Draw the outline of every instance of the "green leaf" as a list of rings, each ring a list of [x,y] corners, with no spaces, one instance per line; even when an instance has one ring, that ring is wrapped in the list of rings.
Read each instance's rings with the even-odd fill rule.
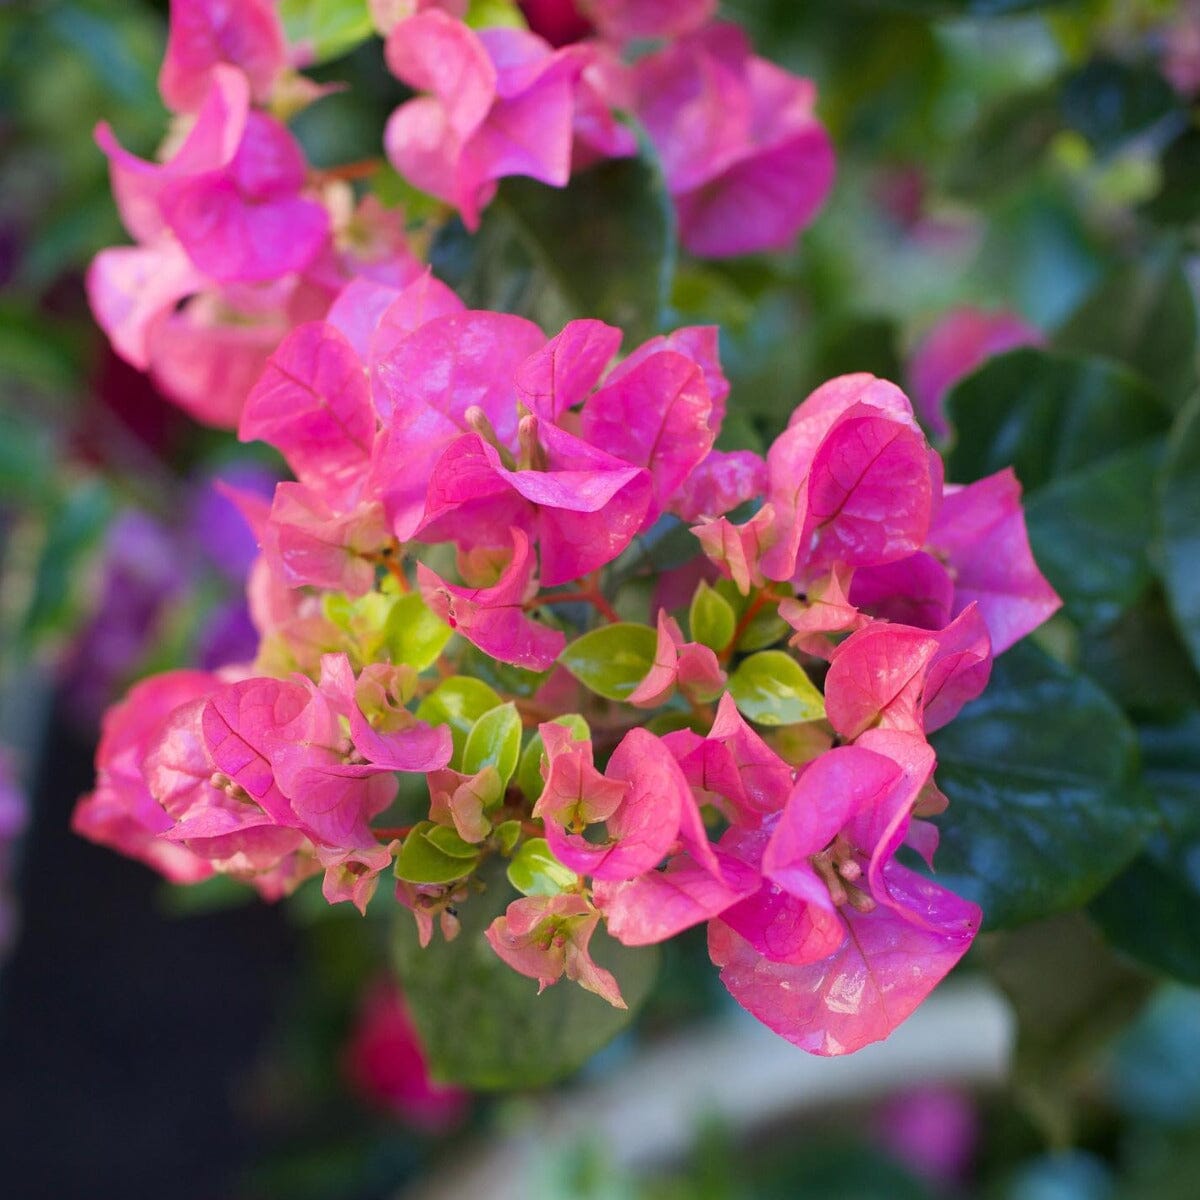
[[[544,783],[540,771],[541,758],[544,752],[544,743],[540,732],[535,731],[521,755],[517,773],[517,786],[531,805],[538,800],[544,787]],[[590,740],[591,732],[585,719],[577,714],[567,714],[553,719],[551,723],[561,725],[571,730],[574,740],[581,741]]]
[[[500,782],[499,790],[502,797],[516,769],[520,755],[522,722],[515,705],[511,702],[493,708],[479,718],[467,738],[464,746],[462,772],[473,775],[490,765],[497,769]]]
[[[1158,438],[1054,480],[1030,495],[1025,510],[1035,560],[1067,605],[1068,614],[1086,628],[1097,628],[1113,621],[1149,588],[1154,578],[1147,549],[1155,534],[1155,514],[1152,502],[1153,482],[1163,446]]]
[[[50,434],[12,407],[5,406],[0,412],[0,492],[6,508],[21,505],[43,506],[52,503],[54,494],[54,449]],[[5,363],[4,385],[8,386],[7,361],[1,358]],[[4,334],[0,331],[0,356],[3,352]]]
[[[493,835],[501,853],[507,855],[511,854],[521,837],[522,829],[520,820],[512,819],[495,826],[493,830]]]
[[[1149,855],[1140,855],[1114,882],[1091,902],[1089,910],[1109,942],[1118,949],[1150,967],[1185,983],[1200,987],[1200,952],[1196,932],[1200,925],[1200,895],[1184,876],[1167,870]]]
[[[625,700],[647,674],[653,664],[657,641],[656,632],[648,626],[632,623],[614,623],[596,628],[568,645],[557,660],[592,692],[611,700]]]
[[[1081,912],[1070,912],[980,941],[980,957],[1009,1000],[1018,1021],[1012,1077],[1023,1104],[1051,1144],[1068,1145],[1077,1140],[1080,1092],[1093,1086],[1097,1052],[1128,1024],[1147,998],[1153,982],[1106,947]],[[1010,1196],[1035,1196],[1036,1190],[1006,1192]]]
[[[461,838],[454,829],[434,824],[431,828],[424,829],[422,835],[429,844],[447,857],[458,860],[477,860],[480,854],[478,847]]]
[[[395,868],[396,877],[411,883],[436,885],[450,883],[469,875],[481,858],[479,850],[462,841],[453,831],[426,821],[415,826],[407,836],[396,859]]]
[[[1200,218],[1200,130],[1189,126],[1167,147],[1160,160],[1160,185],[1157,194],[1145,204],[1142,210],[1146,217],[1157,224],[1166,226],[1189,225]]]
[[[1197,382],[1197,311],[1189,282],[1176,255],[1167,251],[1145,256],[1109,276],[1082,303],[1055,334],[1055,346],[1062,350],[1094,355],[1126,364],[1157,388],[1163,397],[1176,408],[1189,398]]]
[[[749,719],[759,724],[772,726],[787,725],[821,719],[825,714],[822,696],[795,659],[783,651],[767,650],[749,656],[740,663],[729,680],[729,690],[739,710]]]
[[[985,927],[1004,928],[1083,904],[1133,858],[1152,829],[1153,811],[1137,777],[1137,747],[1134,732],[1113,701],[1091,681],[1059,665],[1026,642],[1011,649],[997,660],[987,692],[930,739],[938,755],[937,781],[952,802],[939,822],[942,832],[937,881],[983,906]]]
[[[738,639],[735,649],[740,652],[747,653],[765,649],[774,645],[791,632],[791,628],[778,614],[778,605],[772,604],[762,608],[750,618]]]
[[[459,671],[486,683],[499,692],[525,697],[533,696],[549,676],[550,672],[535,672],[495,659],[473,644],[468,642],[456,648]]]
[[[1083,135],[1101,154],[1114,151],[1180,107],[1178,97],[1159,70],[1151,66],[1127,63],[1114,59],[1097,57],[1069,75],[1062,82],[1061,106],[1066,124]]]
[[[113,499],[104,481],[92,479],[82,481],[71,490],[49,519],[40,559],[35,573],[32,596],[25,612],[24,637],[31,640],[41,636],[63,634],[72,627],[82,600],[81,592],[85,577],[82,564],[100,541],[113,515]]]
[[[1171,716],[1200,703],[1200,675],[1195,668],[1171,617],[1161,588],[1155,584],[1111,625],[1090,629],[1079,641],[1078,666],[1118,699],[1126,712],[1155,717]]]
[[[1160,481],[1160,516],[1162,532],[1163,579],[1171,612],[1196,666],[1200,668],[1200,393],[1197,393],[1181,413],[1172,431]]]
[[[692,600],[689,612],[689,627],[692,640],[707,646],[715,651],[720,651],[729,645],[736,628],[737,617],[731,604],[703,580],[699,585]]]
[[[1049,86],[1005,96],[985,111],[968,135],[960,140],[958,153],[951,162],[945,183],[948,191],[967,200],[987,202],[1021,184],[1039,168],[1054,137],[1062,130],[1062,120],[1056,87]]]
[[[1058,4],[1064,0],[851,0],[858,6],[931,17],[942,16],[996,16]]]
[[[484,683],[466,676],[455,676],[443,682],[421,702],[416,711],[417,718],[435,726],[442,725],[449,726],[454,744],[454,754],[450,766],[460,768],[467,739],[477,720],[490,710],[502,704],[500,696]]]
[[[454,631],[430,610],[419,593],[412,592],[398,597],[394,602],[388,617],[385,629],[386,645],[393,663],[410,665],[419,672],[433,665],[452,636]]]
[[[523,177],[504,179],[497,198],[484,216],[479,234],[469,239],[459,223],[451,223],[434,244],[431,259],[435,271],[457,289],[470,306],[515,311],[555,330],[571,318],[591,316],[622,327],[635,342],[660,332],[675,262],[674,212],[656,162],[645,154],[640,157],[610,161],[575,175],[566,188],[556,189]]]
[[[507,867],[507,876],[511,884],[524,895],[556,895],[576,885],[580,878],[556,859],[550,850],[547,841],[542,838],[530,838],[524,842]]]
[[[1151,967],[1192,985],[1200,985],[1200,943],[1195,934],[1200,925],[1200,710],[1195,709],[1176,720],[1139,729],[1145,782],[1161,814],[1162,828],[1132,865],[1091,902],[1090,911],[1109,941],[1119,949]]]
[[[279,11],[289,43],[293,48],[302,47],[308,64],[312,65],[342,56],[375,33],[366,0],[280,0]]]
[[[1170,416],[1152,391],[1127,369],[1104,361],[1027,348],[995,357],[952,389],[947,399],[947,409],[956,439],[947,460],[947,478],[969,483],[1011,465],[1028,493],[1053,479],[1165,431]]]
[[[619,1010],[565,978],[538,995],[536,982],[513,971],[494,954],[482,933],[516,895],[504,878],[502,864],[496,863],[481,871],[488,889],[461,906],[461,934],[451,943],[438,940],[422,951],[409,914],[398,914],[394,940],[395,961],[408,1005],[435,1078],[480,1090],[537,1087],[571,1074],[628,1025],[649,992],[657,967],[656,949],[629,949],[610,939],[601,928],[594,936],[590,948],[597,962],[615,974],[629,1009]]]
[[[497,28],[528,29],[528,24],[514,0],[471,0],[464,22],[473,29]]]

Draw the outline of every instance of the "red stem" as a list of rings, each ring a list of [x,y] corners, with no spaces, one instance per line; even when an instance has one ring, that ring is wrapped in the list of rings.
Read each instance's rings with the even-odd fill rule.
[[[757,595],[747,608],[738,622],[728,644],[724,648],[717,656],[722,663],[727,663],[732,655],[737,644],[749,626],[754,617],[769,603],[777,599],[773,592],[763,588]]]
[[[372,832],[376,839],[384,843],[399,839],[405,839],[415,826],[387,826],[374,828]]]
[[[383,160],[379,158],[372,158],[346,163],[316,172],[319,179],[326,181],[334,180],[351,181],[367,179],[374,175],[383,165]]]

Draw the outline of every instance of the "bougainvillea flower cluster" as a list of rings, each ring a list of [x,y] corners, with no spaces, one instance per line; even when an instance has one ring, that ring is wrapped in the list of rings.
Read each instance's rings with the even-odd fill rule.
[[[78,809],[76,827],[184,881],[230,872],[275,897],[320,872],[327,899],[365,906],[386,868],[429,939],[436,923],[451,937],[483,863],[503,858],[522,895],[487,933],[498,956],[545,987],[563,976],[621,1005],[620,982],[590,957],[598,929],[630,945],[652,944],[707,921],[712,955],[731,993],[776,1031],[814,1052],[839,1053],[886,1035],[964,953],[980,923],[977,909],[896,858],[905,844],[930,861],[943,797],[934,784],[935,755],[925,738],[985,688],[993,654],[1041,623],[1058,604],[1028,553],[1016,482],[1009,473],[950,489],[899,388],[865,374],[832,380],[803,402],[764,459],[713,450],[727,395],[714,329],[684,329],[621,354],[621,331],[596,320],[573,321],[551,338],[520,317],[468,309],[429,275],[363,305],[355,282],[332,305],[333,321],[302,324],[276,350],[243,407],[241,436],[271,441],[296,475],[269,502],[243,497],[262,549],[249,590],[262,645],[256,662],[214,673],[180,672],[141,683],[106,719],[98,788]],[[669,527],[692,531],[691,594],[672,611],[649,600],[640,548]],[[399,828],[389,815],[400,772],[425,777],[427,799]]]
[[[276,899],[318,875],[326,900],[367,909],[387,871],[423,942],[459,936],[461,915],[486,889],[511,889],[485,940],[501,961],[542,988],[577,985],[623,1008],[622,979],[603,963],[605,941],[644,947],[706,925],[710,955],[733,997],[774,1030],[813,1053],[843,1054],[887,1035],[964,955],[981,923],[979,910],[931,877],[942,795],[929,736],[985,689],[994,656],[1039,625],[1059,604],[1030,555],[1017,482],[1009,471],[955,488],[898,386],[864,373],[837,377],[801,401],[766,454],[715,449],[730,395],[715,327],[683,327],[635,346],[603,320],[575,319],[551,334],[522,316],[469,308],[396,238],[376,237],[374,258],[345,250],[329,194],[272,106],[288,69],[267,5],[175,4],[164,97],[193,115],[160,163],[134,158],[101,128],[123,217],[138,246],[104,251],[91,272],[92,301],[120,352],[158,375],[192,371],[191,409],[276,449],[292,473],[269,497],[229,488],[259,546],[246,589],[259,646],[251,662],[164,674],[140,683],[105,718],[95,790],[76,809],[75,828],[185,884],[225,873]],[[413,90],[387,123],[386,154],[407,179],[477,226],[501,179],[516,173],[561,186],[582,162],[636,150],[617,109],[638,119],[659,157],[686,248],[713,256],[786,245],[811,218],[831,184],[832,158],[810,85],[755,57],[737,29],[711,24],[713,5],[631,1],[575,6],[551,43],[526,29],[468,26],[459,3],[373,5],[389,68]],[[267,333],[231,368],[222,341],[242,316],[265,313]],[[180,323],[199,339],[180,350]],[[377,233],[396,216],[376,208]]]
[[[553,36],[558,48],[530,29],[467,25],[465,3],[380,2],[371,6],[388,69],[415,93],[390,115],[381,150],[412,187],[443,202],[474,231],[503,178],[519,174],[558,188],[591,164],[638,153],[637,124],[652,144],[678,212],[682,244],[699,256],[723,256],[785,247],[813,218],[832,186],[833,152],[814,113],[814,87],[753,55],[740,29],[712,22],[713,3],[667,4],[646,0],[529,11],[532,22]],[[88,273],[92,310],[120,356],[151,375],[163,393],[205,424],[234,427],[249,388],[282,338],[300,323],[325,317],[340,288],[355,278],[400,287],[419,275],[401,211],[384,209],[371,194],[356,199],[349,172],[313,169],[284,120],[328,91],[297,73],[311,48],[289,44],[270,0],[175,0],[159,91],[176,118],[155,162],[129,153],[105,123],[96,128],[124,225],[137,244],[103,250]],[[629,46],[646,37],[657,40],[653,54],[636,56]]]

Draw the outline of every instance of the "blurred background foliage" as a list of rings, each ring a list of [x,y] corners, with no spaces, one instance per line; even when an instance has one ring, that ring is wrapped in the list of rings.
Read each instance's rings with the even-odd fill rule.
[[[1193,1196],[1200,1163],[1200,573],[1200,452],[1196,288],[1200,273],[1200,7],[1185,0],[729,0],[723,11],[748,29],[759,53],[814,79],[839,158],[836,191],[791,254],[710,263],[677,255],[670,209],[652,160],[612,164],[580,176],[564,193],[510,179],[473,240],[384,169],[373,183],[388,201],[403,201],[437,271],[474,304],[527,313],[551,326],[578,315],[607,317],[639,337],[676,324],[718,321],[733,397],[722,445],[765,448],[799,400],[831,374],[863,369],[906,383],[910,353],[939,316],[961,305],[1016,312],[1045,333],[1045,345],[998,355],[956,385],[949,398],[948,478],[964,484],[1013,463],[1025,489],[1033,549],[1066,606],[1031,646],[1004,656],[987,696],[935,740],[952,806],[943,823],[942,874],[985,906],[990,930],[964,967],[999,982],[1021,1022],[1010,1088],[948,1097],[962,1118],[961,1163],[940,1173],[887,1133],[886,1103],[817,1110],[745,1143],[717,1124],[698,1130],[694,1157],[649,1178],[615,1169],[603,1145],[547,1147],[536,1196],[642,1200],[969,1195],[1055,1200]],[[91,127],[103,117],[134,152],[151,155],[167,126],[156,88],[167,6],[139,0],[29,0],[0,6],[0,738],[25,749],[25,779],[34,775],[33,698],[60,686],[57,719],[92,729],[99,710],[141,672],[194,661],[233,587],[193,544],[189,513],[206,480],[249,453],[173,411],[105,346],[85,307],[82,274],[97,249],[124,241]],[[378,906],[364,923],[303,890],[286,907],[297,945],[269,1038],[237,1076],[239,1118],[260,1131],[254,1165],[241,1164],[237,1194],[306,1198],[377,1197],[449,1156],[465,1133],[418,1132],[348,1083],[343,1054],[364,990],[388,960],[390,928]],[[314,75],[352,84],[304,112],[293,125],[317,166],[377,155],[383,121],[401,96],[357,3],[288,4],[325,53]],[[727,1009],[699,938],[673,945],[638,1026],[588,1068],[592,1076],[615,1069],[636,1043]],[[217,881],[160,899],[168,920],[197,921],[245,901],[235,885]],[[521,1100],[479,1101],[464,1129],[487,1133],[519,1119]]]

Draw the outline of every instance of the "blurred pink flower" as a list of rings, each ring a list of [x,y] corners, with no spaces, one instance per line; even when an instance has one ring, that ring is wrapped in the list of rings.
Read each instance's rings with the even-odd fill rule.
[[[1041,332],[1014,313],[1004,311],[988,312],[964,306],[950,312],[940,319],[918,344],[909,361],[908,372],[917,411],[935,438],[945,437],[950,431],[942,407],[945,396],[956,383],[991,357],[1022,346],[1043,344],[1044,338]]]
[[[447,1132],[463,1122],[471,1104],[470,1092],[432,1080],[424,1052],[398,986],[388,979],[378,979],[364,992],[352,1031],[342,1053],[342,1072],[352,1090],[366,1102],[386,1109],[405,1122],[432,1133]]]

